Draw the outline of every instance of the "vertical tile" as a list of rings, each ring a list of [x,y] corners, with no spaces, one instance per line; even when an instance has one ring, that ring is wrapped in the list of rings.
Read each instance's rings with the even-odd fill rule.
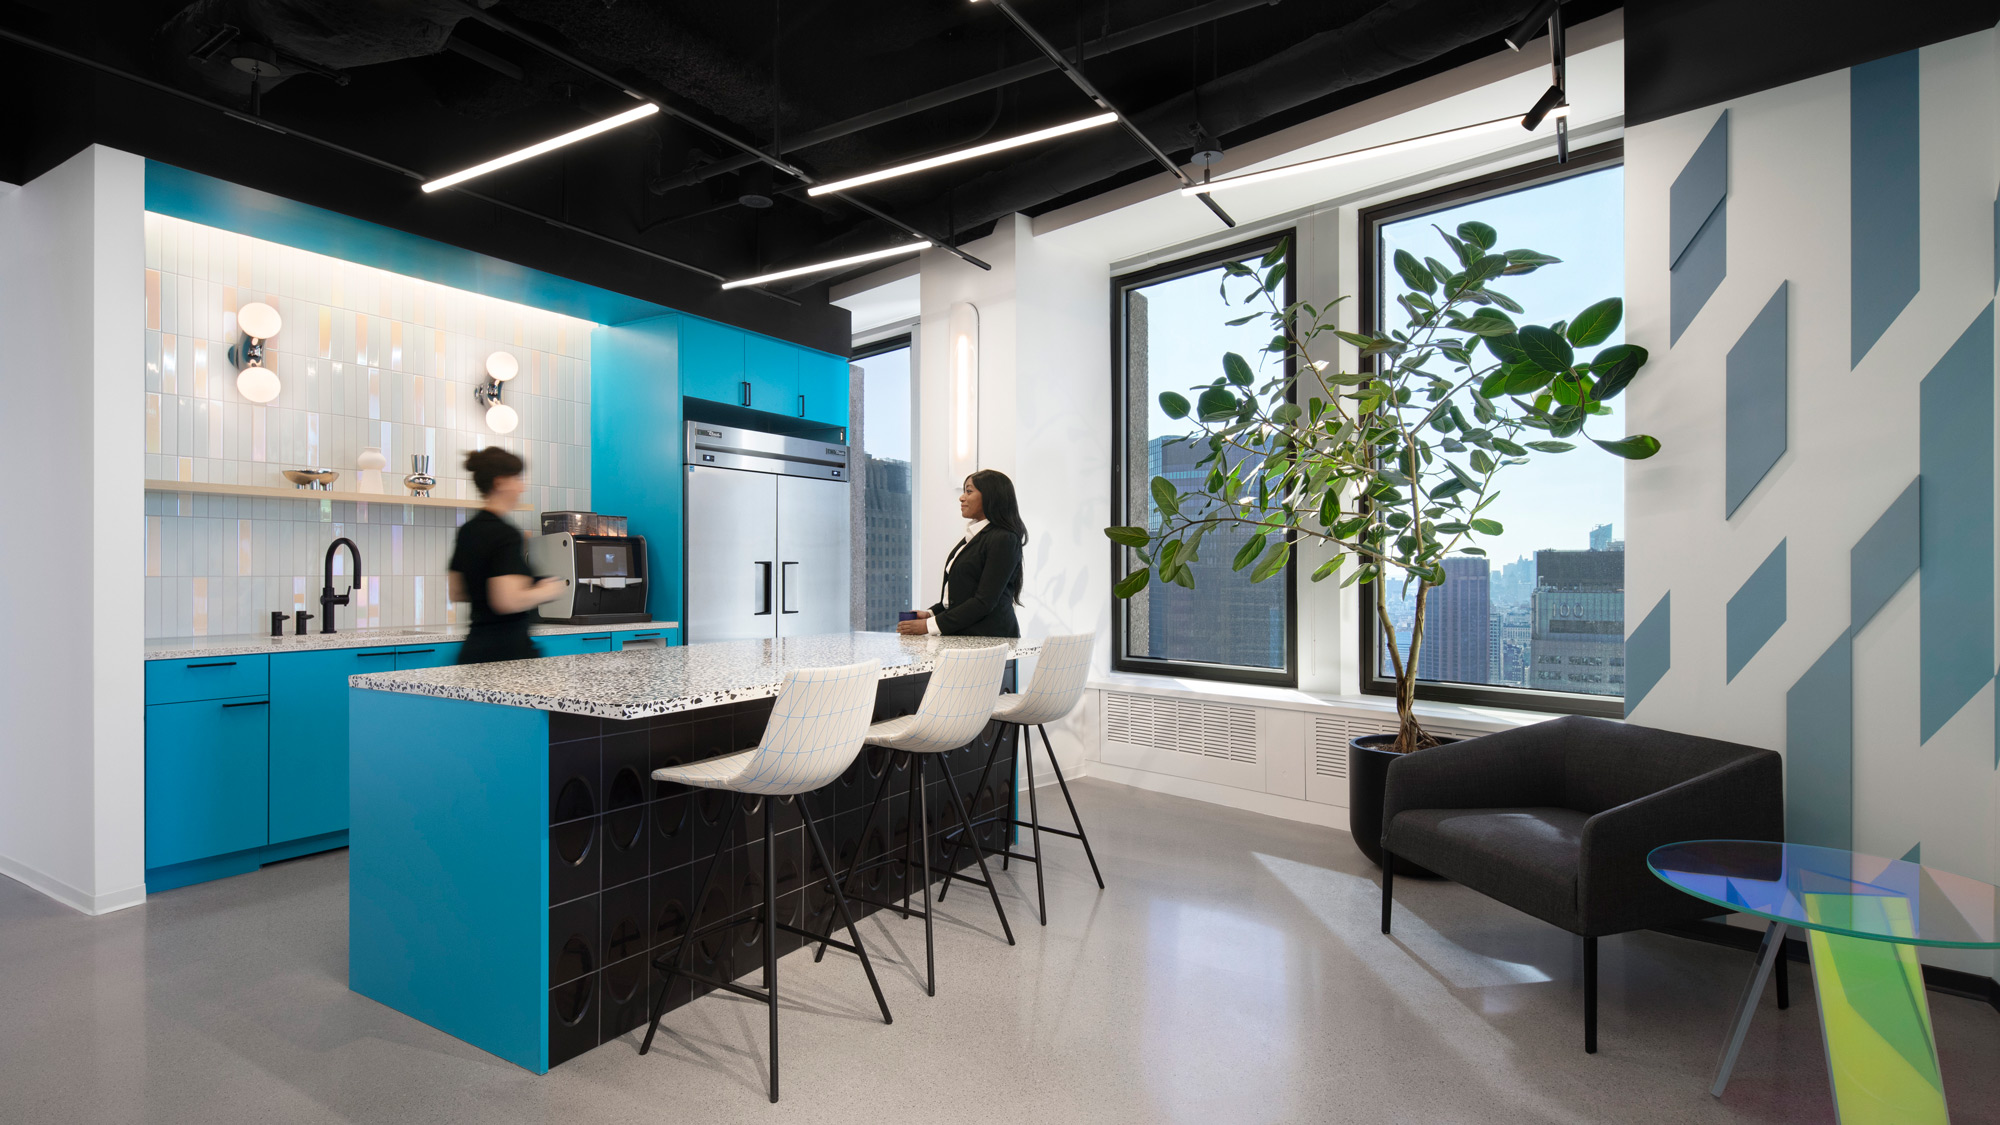
[[[162,299],[161,288],[161,273],[156,267],[145,271],[145,304],[146,328],[150,330],[159,330],[161,326]]]
[[[208,361],[209,343],[205,340],[198,340],[193,343],[194,377],[192,392],[196,397],[205,399],[209,397],[209,366]]]
[[[251,436],[250,459],[259,462],[266,461],[266,444],[267,440],[266,425],[267,407],[254,405],[251,408]]]
[[[196,636],[205,636],[208,632],[208,578],[198,577],[191,580],[191,605],[190,634]]]
[[[255,574],[252,546],[252,520],[240,519],[236,521],[237,540],[236,561],[235,573],[240,576]]]
[[[174,334],[163,334],[161,340],[162,352],[160,387],[163,394],[178,394],[178,340]]]
[[[161,394],[149,392],[146,396],[146,452],[150,454],[160,454],[161,437],[160,432]]]

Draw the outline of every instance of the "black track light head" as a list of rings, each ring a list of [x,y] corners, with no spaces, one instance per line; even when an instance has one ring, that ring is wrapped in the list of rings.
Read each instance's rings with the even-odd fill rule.
[[[1528,112],[1522,117],[1522,127],[1531,132],[1538,128],[1550,111],[1566,103],[1566,93],[1560,86],[1551,85]]]
[[[1560,6],[1562,0],[1540,0],[1528,13],[1519,24],[1506,38],[1507,45],[1513,50],[1518,52],[1545,28],[1548,20]]]

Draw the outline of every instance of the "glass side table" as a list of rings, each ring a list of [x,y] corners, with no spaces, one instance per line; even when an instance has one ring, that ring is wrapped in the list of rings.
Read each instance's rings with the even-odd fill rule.
[[[2000,948],[2000,887],[1914,863],[1836,849],[1760,841],[1706,840],[1668,844],[1649,853],[1648,864],[1657,877],[1685,892],[1731,911],[1755,915],[1770,923],[1718,1066],[1711,1094],[1722,1095],[1767,979],[1791,928],[1806,931],[1836,1112],[1842,1124],[1948,1122],[1948,1117],[1921,969],[1913,947]]]

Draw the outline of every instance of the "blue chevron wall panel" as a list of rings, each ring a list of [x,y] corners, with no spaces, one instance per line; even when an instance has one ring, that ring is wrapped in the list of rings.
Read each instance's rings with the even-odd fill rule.
[[[1927,741],[1994,677],[1994,378],[1994,310],[1991,301],[1923,379],[1920,386],[1921,656],[1920,737]]]
[[[1726,609],[1726,680],[1732,680],[1764,646],[1785,622],[1787,615],[1786,541],[1781,541],[1730,599]]]
[[[1853,693],[1852,630],[1843,632],[1786,694],[1786,839],[1824,847],[1851,848],[1853,831]]]
[[[1731,517],[1786,451],[1788,424],[1788,282],[1781,284],[1728,353],[1726,361],[1725,432],[1725,518]]]
[[[1912,51],[1852,67],[1850,85],[1851,249],[1851,363],[1858,364],[1918,292],[1920,283],[1920,137],[1918,52]]]
[[[1669,203],[1670,341],[1677,341],[1723,280],[1727,263],[1726,200],[1728,188],[1729,117],[1724,111],[1672,184]]]
[[[1625,710],[1628,717],[1671,667],[1671,594],[1669,590],[1626,639],[1626,673]]]
[[[1858,634],[1917,571],[1921,561],[1920,518],[1921,477],[1909,485],[1850,550],[1850,631]]]

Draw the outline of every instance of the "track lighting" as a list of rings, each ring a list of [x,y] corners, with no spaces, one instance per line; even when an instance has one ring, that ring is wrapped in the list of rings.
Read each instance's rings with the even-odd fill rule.
[[[1530,110],[1520,120],[1521,126],[1531,132],[1538,128],[1548,115],[1563,107],[1566,99],[1566,94],[1562,87],[1552,84]]]
[[[884,249],[736,280],[723,282],[721,288],[727,290],[838,269],[842,267],[904,255],[932,247],[934,243],[929,240],[920,240]]]
[[[849,190],[853,188],[1011,149],[1118,122],[1117,113],[1106,112],[1048,128],[1014,136],[845,179],[811,186],[806,194],[813,196]]]
[[[434,192],[588,138],[659,112],[657,104],[648,103],[631,110],[446,176],[422,184],[423,192]]]
[[[1353,163],[1372,158],[1422,148],[1456,139],[1512,129],[1526,124],[1526,115],[1501,118],[1256,172],[1194,184],[1182,189],[1182,195],[1195,195]],[[1570,107],[1560,105],[1544,110],[1543,117],[1560,119],[1567,116]]]
[[[1549,19],[1560,6],[1561,0],[1541,0],[1523,19],[1517,27],[1504,40],[1511,49],[1518,52],[1541,31]]]

